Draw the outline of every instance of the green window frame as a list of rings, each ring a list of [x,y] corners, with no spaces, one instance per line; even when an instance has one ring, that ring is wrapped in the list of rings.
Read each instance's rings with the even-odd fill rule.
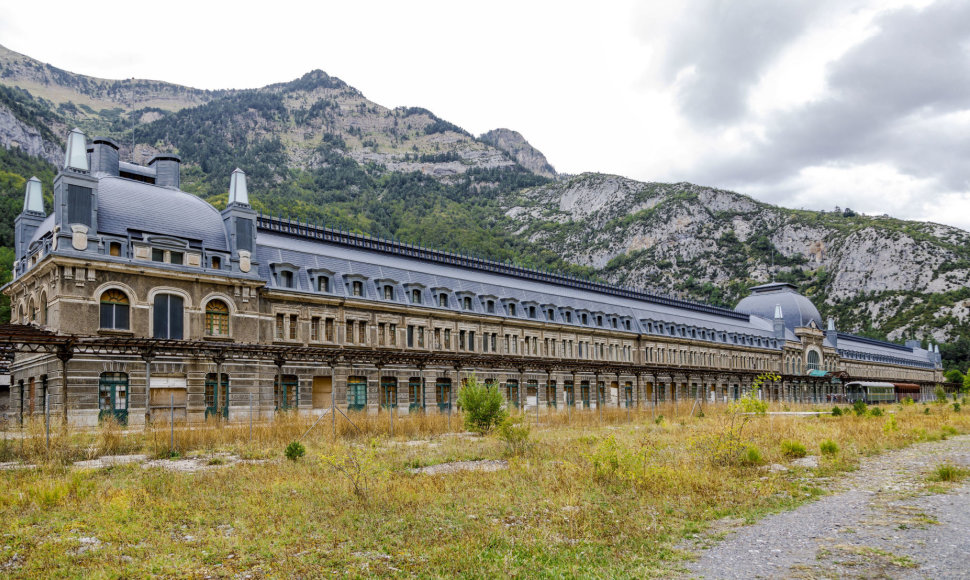
[[[285,411],[290,409],[299,407],[299,380],[297,375],[282,375],[282,388],[280,388],[280,382],[278,377],[274,381],[274,393],[275,409],[278,411]]]
[[[357,411],[364,410],[367,405],[367,378],[363,376],[352,376],[347,378],[347,400],[348,410],[353,411]]]
[[[205,390],[204,394],[205,406],[205,417],[221,415],[224,418],[228,418],[229,396],[229,375],[225,373],[221,373],[221,381],[217,382],[217,373],[207,373],[205,380]]]
[[[507,401],[517,408],[520,404],[519,399],[519,385],[517,380],[506,380],[506,393]]]
[[[383,377],[381,380],[381,407],[384,408],[389,409],[397,407],[398,390],[398,382],[396,377]]]
[[[129,400],[128,393],[128,374],[119,372],[104,372],[99,376],[99,422],[110,415],[122,425],[127,425]]]
[[[438,378],[436,381],[436,400],[440,410],[446,410],[450,409],[451,405],[452,383],[451,379],[445,378]]]

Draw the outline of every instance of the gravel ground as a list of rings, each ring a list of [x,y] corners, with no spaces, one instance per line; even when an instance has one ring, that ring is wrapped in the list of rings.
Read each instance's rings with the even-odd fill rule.
[[[444,463],[408,470],[412,473],[419,474],[436,475],[454,473],[461,471],[476,471],[489,472],[496,471],[508,468],[508,462],[504,460],[480,460],[478,461],[460,461]]]
[[[753,525],[740,528],[701,553],[698,560],[687,565],[690,577],[735,579],[762,578],[970,578],[970,483],[959,484],[942,493],[932,494],[927,476],[943,461],[970,468],[970,436],[961,436],[938,442],[920,444],[864,460],[859,469],[831,484],[833,494],[789,512],[767,517]],[[693,548],[704,545],[710,538],[701,538]]]

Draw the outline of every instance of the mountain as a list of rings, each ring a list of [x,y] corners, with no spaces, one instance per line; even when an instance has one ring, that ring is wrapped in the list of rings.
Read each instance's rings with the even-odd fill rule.
[[[646,183],[605,174],[559,175],[541,152],[513,129],[496,129],[477,137],[421,107],[387,108],[371,101],[351,85],[318,69],[292,81],[249,90],[205,91],[158,81],[100,79],[71,73],[0,47],[0,144],[9,149],[0,160],[0,214],[19,211],[23,178],[34,172],[51,175],[62,154],[63,137],[72,125],[119,140],[123,158],[144,164],[155,152],[179,152],[183,161],[182,187],[219,206],[225,203],[228,175],[238,165],[251,177],[251,201],[258,210],[432,246],[581,275],[731,307],[753,285],[772,280],[791,281],[814,300],[825,316],[834,316],[840,329],[896,339],[913,336],[941,341],[965,340],[970,354],[970,233],[942,225],[836,212],[790,210],[759,202],[742,194],[685,183]],[[0,247],[12,243],[0,227]]]

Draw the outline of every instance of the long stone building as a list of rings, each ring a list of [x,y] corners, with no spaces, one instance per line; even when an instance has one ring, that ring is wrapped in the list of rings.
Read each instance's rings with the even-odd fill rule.
[[[179,415],[195,422],[213,414],[233,420],[291,409],[319,413],[331,406],[371,412],[439,412],[450,407],[462,382],[471,375],[498,386],[513,406],[547,408],[646,405],[675,400],[727,401],[742,395],[757,376],[772,372],[782,377],[763,391],[774,400],[824,402],[839,394],[846,380],[892,381],[925,392],[942,380],[940,354],[911,342],[901,346],[838,332],[794,286],[780,283],[761,285],[731,310],[257,214],[248,203],[246,175],[238,169],[229,176],[229,203],[223,211],[180,189],[180,159],[174,155],[157,155],[145,167],[120,161],[117,144],[106,138],[87,139],[77,128],[68,137],[64,166],[54,180],[53,213],[46,214],[39,180],[28,181],[23,212],[17,217],[14,280],[2,289],[11,299],[14,334],[5,341],[18,352],[11,366],[10,412],[21,417],[48,409],[77,425],[94,425],[107,414],[136,425],[174,407]]]

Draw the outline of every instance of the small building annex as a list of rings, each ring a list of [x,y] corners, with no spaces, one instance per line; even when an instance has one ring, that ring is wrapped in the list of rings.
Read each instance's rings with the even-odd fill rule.
[[[677,399],[729,400],[742,395],[756,376],[772,371],[783,378],[767,387],[768,396],[784,400],[825,401],[847,379],[888,381],[919,385],[929,391],[942,380],[940,355],[917,344],[897,345],[837,332],[831,320],[825,329],[817,309],[790,284],[761,285],[731,310],[257,214],[249,204],[246,175],[238,169],[229,176],[229,203],[223,211],[180,189],[180,159],[174,155],[158,155],[146,167],[120,161],[117,144],[106,138],[87,139],[77,128],[69,135],[64,166],[55,178],[53,213],[45,213],[40,181],[28,181],[23,212],[16,218],[14,280],[3,289],[11,299],[13,323],[36,328],[39,347],[19,348],[12,365],[9,412],[20,417],[43,412],[45,397],[52,413],[80,425],[94,425],[107,414],[137,425],[174,404],[180,415],[194,422],[213,414],[232,419],[247,418],[252,407],[263,418],[285,409],[319,413],[331,406],[374,412],[434,412],[448,409],[462,383],[471,374],[500,388],[512,405],[549,408],[642,405]]]

